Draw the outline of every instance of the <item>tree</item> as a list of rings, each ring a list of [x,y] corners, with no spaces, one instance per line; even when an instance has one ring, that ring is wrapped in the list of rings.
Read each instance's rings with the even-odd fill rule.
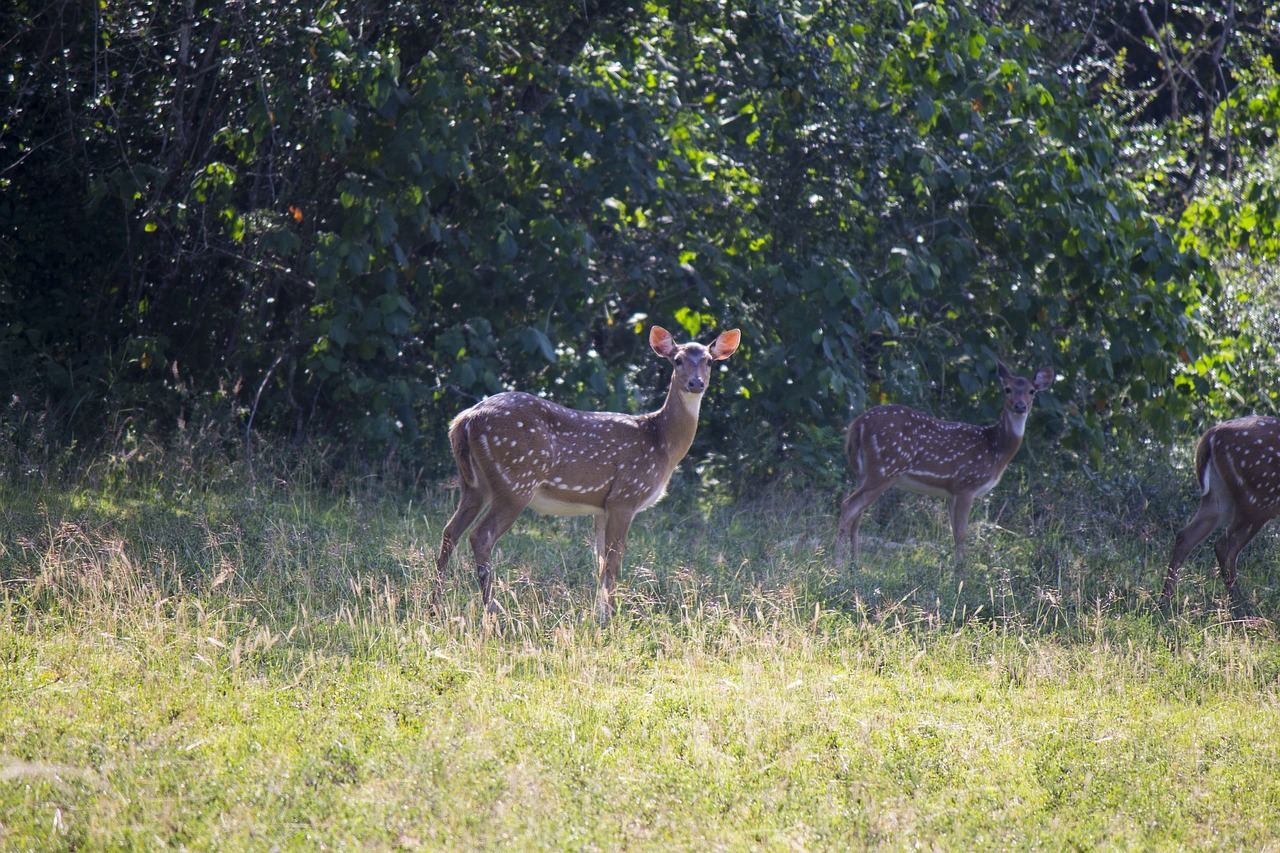
[[[1115,75],[1100,75],[1100,53],[1074,66],[1064,43],[955,4],[786,0],[729,3],[479,3],[182,4],[16,5],[4,14],[13,74],[4,88],[0,212],[0,351],[10,395],[45,389],[81,434],[121,405],[164,424],[201,399],[232,410],[244,428],[442,460],[444,425],[456,411],[488,392],[515,386],[587,408],[638,409],[663,383],[644,359],[644,327],[658,321],[704,337],[725,324],[744,328],[744,352],[715,392],[693,459],[721,458],[742,482],[793,466],[819,470],[851,413],[885,398],[924,404],[945,414],[973,411],[998,357],[1055,364],[1066,376],[1042,420],[1072,448],[1101,447],[1106,430],[1169,432],[1189,405],[1169,379],[1186,352],[1213,351],[1196,310],[1219,286],[1152,189],[1168,178],[1125,147],[1138,138]]]

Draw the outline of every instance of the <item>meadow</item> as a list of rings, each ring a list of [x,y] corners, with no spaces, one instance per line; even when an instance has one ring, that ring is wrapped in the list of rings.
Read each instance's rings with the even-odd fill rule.
[[[1280,649],[1274,537],[1264,532],[1241,559],[1242,582],[1258,616],[1233,619],[1203,546],[1188,567],[1171,613],[1153,608],[1172,534],[1195,507],[1185,457],[1160,455],[1104,473],[1049,471],[1027,450],[973,516],[969,563],[959,576],[946,567],[951,542],[939,501],[890,497],[868,514],[862,563],[842,572],[830,559],[839,488],[781,483],[737,499],[678,475],[667,499],[638,518],[628,542],[618,618],[603,627],[594,620],[589,520],[524,516],[498,546],[497,595],[506,613],[486,623],[465,546],[450,569],[444,616],[429,612],[428,585],[440,531],[456,495],[446,484],[401,477],[333,475],[318,464],[261,464],[155,450],[118,455],[56,475],[9,459],[0,486],[0,842],[5,850],[830,849],[1273,849],[1280,845]]]

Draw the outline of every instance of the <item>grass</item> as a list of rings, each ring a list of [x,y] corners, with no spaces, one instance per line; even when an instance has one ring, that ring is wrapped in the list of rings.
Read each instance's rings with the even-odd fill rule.
[[[1203,550],[1188,568],[1174,615],[1154,615],[1151,604],[1171,535],[1195,503],[1181,474],[1148,471],[1105,478],[1012,472],[974,517],[970,563],[960,579],[943,570],[949,537],[936,502],[903,496],[867,520],[863,564],[842,572],[829,559],[838,493],[774,491],[750,501],[701,501],[687,482],[637,521],[628,543],[621,617],[603,628],[593,621],[588,522],[525,516],[499,545],[498,592],[508,614],[490,626],[482,619],[466,548],[451,569],[446,617],[430,616],[424,582],[454,495],[445,489],[403,490],[369,481],[321,484],[304,471],[248,480],[236,465],[200,471],[164,459],[92,472],[72,487],[11,476],[0,489],[0,849],[134,849],[743,849],[1276,848],[1280,781],[1280,642],[1269,619],[1232,620]],[[1269,573],[1275,542],[1263,534],[1242,560],[1243,580],[1263,617],[1280,611]]]

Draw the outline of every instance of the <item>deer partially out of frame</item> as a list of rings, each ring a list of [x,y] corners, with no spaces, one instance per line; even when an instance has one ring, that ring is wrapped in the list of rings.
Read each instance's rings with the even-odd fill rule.
[[[606,621],[615,608],[614,593],[627,534],[636,514],[657,502],[664,494],[674,469],[687,453],[695,437],[702,398],[709,382],[712,361],[727,359],[739,345],[739,330],[724,331],[708,346],[694,342],[678,345],[667,330],[654,326],[648,339],[654,352],[670,361],[674,368],[666,401],[658,411],[641,415],[577,411],[520,391],[499,393],[458,414],[450,426],[449,437],[462,485],[458,507],[443,531],[436,569],[434,605],[442,613],[444,570],[460,538],[488,507],[469,539],[485,606],[493,610],[492,552],[495,544],[526,507],[547,515],[594,515],[594,545],[599,581],[596,611]]]
[[[1240,553],[1255,537],[1266,523],[1280,514],[1280,418],[1251,416],[1223,422],[1211,427],[1201,437],[1195,449],[1195,473],[1201,492],[1201,500],[1197,513],[1176,535],[1162,592],[1162,604],[1167,605],[1173,597],[1180,568],[1197,545],[1219,526],[1225,524],[1227,529],[1214,545],[1217,561],[1234,610],[1239,613],[1248,609],[1237,584],[1236,562]]]
[[[954,543],[954,562],[957,567],[963,563],[968,518],[974,500],[990,491],[999,481],[1007,465],[1020,448],[1034,395],[1049,388],[1055,376],[1050,368],[1041,368],[1031,380],[1013,375],[1001,362],[997,369],[1004,388],[1005,400],[1002,416],[995,424],[985,427],[933,418],[909,407],[891,404],[876,406],[855,419],[848,429],[845,448],[859,485],[843,503],[837,532],[836,555],[838,563],[847,563],[845,548],[847,542],[849,560],[857,561],[859,553],[859,528],[863,512],[893,485],[908,492],[947,498]]]

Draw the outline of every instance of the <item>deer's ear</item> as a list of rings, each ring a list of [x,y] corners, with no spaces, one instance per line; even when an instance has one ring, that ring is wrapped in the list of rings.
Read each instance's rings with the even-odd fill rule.
[[[1039,391],[1044,391],[1051,385],[1054,379],[1054,371],[1048,367],[1043,367],[1038,371],[1033,380],[1033,386]]]
[[[740,341],[740,333],[738,329],[723,331],[710,346],[709,353],[714,360],[721,360],[726,359],[736,351]]]
[[[997,363],[999,378],[1003,381],[1008,381],[1014,377],[1012,373],[1003,362],[998,360]]]
[[[650,332],[649,340],[651,348],[659,355],[666,358],[672,357],[677,347],[670,333],[666,330],[659,326],[653,326]]]

